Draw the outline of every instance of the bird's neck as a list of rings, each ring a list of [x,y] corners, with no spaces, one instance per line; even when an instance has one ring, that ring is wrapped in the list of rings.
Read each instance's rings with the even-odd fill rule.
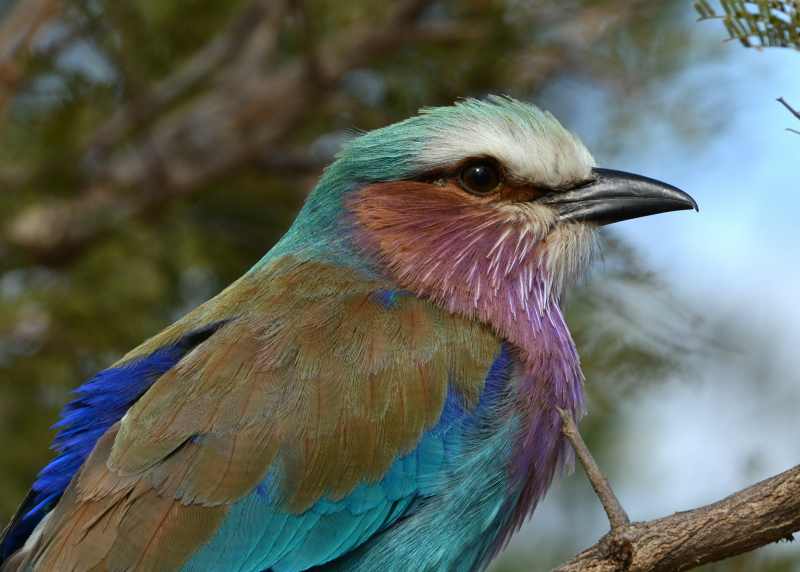
[[[393,226],[391,233],[376,224],[365,236],[367,248],[379,253],[393,273],[393,277],[403,288],[428,299],[452,313],[478,320],[488,325],[515,350],[515,367],[509,413],[518,429],[508,470],[511,487],[506,514],[510,515],[497,541],[502,543],[530,514],[562,465],[571,461],[570,450],[562,436],[558,408],[570,411],[577,419],[583,411],[583,377],[577,352],[560,307],[560,299],[567,272],[558,264],[569,264],[571,260],[589,258],[581,253],[590,249],[594,237],[579,227],[551,233],[547,241],[535,240],[529,225],[469,216],[468,212],[448,225],[430,223],[425,226],[427,233]],[[415,224],[427,224],[416,219]]]
[[[353,195],[348,202],[354,243],[366,256],[378,262],[401,287],[429,300],[450,312],[484,322],[519,352],[521,405],[533,412],[558,407],[577,412],[582,408],[581,386],[583,380],[575,347],[564,320],[559,303],[563,287],[584,271],[594,250],[595,231],[585,225],[557,225],[552,213],[533,202],[489,208],[477,205],[462,195],[436,191],[420,183],[396,182],[368,186]],[[529,422],[535,425],[542,414],[530,415]]]
[[[508,336],[519,352],[514,387],[514,404],[512,408],[521,421],[520,428],[509,468],[513,492],[509,499],[509,522],[505,528],[503,542],[515,532],[532,512],[549,487],[554,477],[564,466],[572,464],[572,451],[561,432],[561,420],[558,409],[567,410],[578,420],[584,413],[583,376],[577,351],[557,301],[552,300],[538,313],[528,313],[509,328]]]
[[[517,418],[519,427],[509,467],[511,486],[508,511],[510,517],[498,542],[502,542],[514,532],[532,512],[561,468],[572,461],[572,451],[561,434],[561,421],[558,409],[569,411],[576,418],[582,416],[584,409],[583,376],[577,351],[563,315],[558,295],[552,289],[552,283],[546,274],[546,265],[542,264],[538,273],[523,266],[499,279],[491,293],[491,303],[476,305],[473,297],[459,295],[459,289],[451,291],[447,306],[451,311],[473,316],[488,324],[514,348],[516,355],[509,414]]]
[[[577,351],[563,315],[558,298],[549,294],[546,279],[533,278],[525,301],[515,304],[511,299],[519,294],[519,277],[509,276],[507,282],[501,284],[497,292],[498,299],[510,300],[503,304],[494,304],[479,308],[477,317],[494,328],[512,349],[513,361],[508,399],[503,412],[499,413],[514,430],[513,446],[505,470],[508,480],[503,509],[498,512],[499,520],[487,539],[487,556],[495,556],[532,513],[561,469],[572,464],[572,451],[561,431],[561,420],[558,409],[569,411],[577,420],[584,412],[583,376]],[[451,300],[450,309],[468,314],[477,312],[469,300]]]
[[[510,417],[504,427],[513,428],[513,445],[505,472],[510,479],[501,519],[488,542],[489,552],[497,551],[533,510],[561,466],[570,460],[569,449],[561,435],[558,408],[569,410],[578,418],[583,410],[583,378],[577,352],[560,307],[561,288],[564,283],[547,259],[549,252],[563,252],[561,245],[581,244],[584,235],[552,234],[545,249],[541,243],[531,242],[529,232],[523,227],[509,229],[493,220],[488,224],[471,219],[461,234],[450,225],[446,234],[433,239],[418,231],[385,233],[383,228],[358,227],[352,236],[345,232],[341,243],[320,241],[328,245],[326,251],[314,250],[311,245],[298,250],[298,245],[313,244],[308,233],[297,233],[287,245],[305,254],[361,273],[383,267],[386,280],[455,314],[477,320],[492,328],[510,349],[513,362],[509,398],[502,411],[496,410],[490,414]]]
[[[559,408],[571,412],[576,419],[582,415],[584,406],[583,377],[577,352],[557,298],[548,295],[546,281],[533,279],[527,304],[522,303],[523,310],[513,303],[495,304],[479,309],[478,318],[492,326],[511,348],[512,366],[509,393],[502,409],[491,414],[502,416],[501,426],[513,427],[512,448],[504,469],[508,482],[496,524],[487,530],[487,554],[489,558],[497,554],[531,514],[561,469],[572,462],[572,451],[562,434]],[[498,290],[498,297],[507,299],[519,294],[515,286],[512,290],[511,283],[518,284],[518,278],[509,275],[507,283]],[[474,315],[475,309],[468,300],[454,299],[449,306],[452,310]]]

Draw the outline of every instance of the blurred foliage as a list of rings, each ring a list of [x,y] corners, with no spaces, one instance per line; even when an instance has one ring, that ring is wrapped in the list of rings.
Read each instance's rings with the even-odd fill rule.
[[[419,28],[385,52],[357,54],[361,61],[331,85],[316,86],[313,71],[329,54],[314,53],[318,45],[344,43],[356,32],[386,20],[395,4],[355,0],[309,0],[280,15],[275,44],[267,57],[238,60],[232,56],[177,93],[165,105],[147,108],[153,93],[191,63],[248,8],[248,1],[184,0],[66,0],[56,15],[42,25],[13,64],[13,80],[3,84],[12,97],[0,116],[0,378],[0,523],[13,512],[37,471],[48,458],[49,429],[73,387],[229,283],[255,262],[285,231],[322,166],[353,128],[370,129],[405,117],[423,106],[449,103],[460,97],[496,92],[529,99],[568,79],[632,101],[618,113],[658,113],[636,96],[676,75],[697,58],[697,48],[687,41],[687,6],[681,2],[450,0],[424,2]],[[585,426],[590,444],[601,455],[614,437],[608,414],[619,397],[674,367],[675,340],[688,345],[694,319],[643,266],[630,248],[610,237],[603,279],[588,282],[570,299],[569,319],[584,358],[594,414]],[[275,149],[259,155],[258,144],[188,185],[180,186],[168,175],[176,157],[199,171],[215,158],[189,152],[196,147],[195,131],[185,133],[185,144],[158,146],[158,136],[194,113],[196,126],[212,128],[230,118],[215,115],[221,104],[201,107],[208,94],[236,97],[236,84],[283,69],[299,58],[307,58],[309,103]],[[163,167],[132,179],[111,174],[109,165],[122,164],[130,155]],[[646,309],[654,304],[671,307],[669,324],[648,319]],[[137,120],[108,139],[109,125],[125,110]],[[613,141],[616,131],[634,126],[627,120],[609,123],[599,139]],[[20,227],[45,237],[48,248],[20,239]],[[0,1],[0,13],[11,19],[16,5]],[[244,127],[262,127],[257,114]],[[257,46],[258,34],[238,51]],[[574,495],[574,502],[593,502],[592,497]],[[693,124],[682,106],[681,121]],[[761,569],[786,570],[781,563]]]
[[[715,18],[722,19],[730,39],[737,40],[745,47],[788,47],[800,49],[800,4],[795,0],[720,0],[722,12],[708,0],[695,1],[695,8],[702,19]]]

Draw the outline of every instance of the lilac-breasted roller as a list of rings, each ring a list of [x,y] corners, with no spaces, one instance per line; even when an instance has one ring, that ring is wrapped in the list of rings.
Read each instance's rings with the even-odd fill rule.
[[[0,553],[1,571],[144,571],[333,572],[475,571],[484,569],[534,509],[571,450],[560,432],[559,407],[579,416],[583,412],[582,376],[578,355],[560,307],[562,292],[585,271],[594,251],[598,226],[650,214],[697,207],[691,197],[670,185],[639,176],[595,167],[588,150],[549,114],[513,99],[495,97],[425,110],[413,118],[355,137],[328,167],[287,234],[239,280],[81,386],[63,412],[54,444],[57,455],[41,472],[3,537]]]

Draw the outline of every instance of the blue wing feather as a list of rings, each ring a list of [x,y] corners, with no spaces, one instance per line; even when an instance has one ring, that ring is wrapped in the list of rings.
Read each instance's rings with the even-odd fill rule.
[[[23,545],[37,525],[55,505],[76,473],[93,449],[97,441],[111,426],[122,418],[127,411],[149,388],[156,380],[175,365],[185,355],[195,347],[210,337],[225,321],[221,321],[189,333],[175,342],[141,358],[104,370],[76,389],[74,393],[76,397],[64,407],[60,419],[53,427],[59,430],[51,446],[58,455],[40,471],[28,495],[0,541],[0,564]]]
[[[215,536],[194,555],[183,569],[187,571],[226,569],[250,572],[257,570],[287,572],[315,567],[323,569],[367,547],[399,522],[411,516],[429,498],[440,493],[448,464],[461,455],[465,433],[474,430],[486,410],[498,400],[508,382],[511,360],[508,348],[503,346],[488,372],[477,408],[467,409],[461,396],[454,389],[449,391],[438,423],[426,432],[414,450],[397,459],[379,482],[361,485],[342,500],[322,499],[301,515],[288,514],[281,509],[279,500],[270,496],[273,484],[270,476],[249,495],[234,504]],[[0,546],[0,563],[22,545],[37,525],[53,507],[102,434],[118,421],[152,384],[197,345],[212,335],[223,323],[217,323],[187,336],[144,357],[104,371],[76,390],[76,398],[66,406],[56,426],[59,430],[53,444],[59,455],[42,470],[18,514],[7,530]]]

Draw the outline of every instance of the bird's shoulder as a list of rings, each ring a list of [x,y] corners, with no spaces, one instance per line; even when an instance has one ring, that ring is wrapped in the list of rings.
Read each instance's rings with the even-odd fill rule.
[[[449,389],[458,393],[465,404],[476,404],[498,347],[498,338],[485,325],[454,315],[385,281],[330,264],[281,259],[262,271],[247,274],[229,288],[123,358],[122,363],[131,363],[214,323],[214,331],[162,374],[100,440],[46,523],[36,559],[41,565],[58,553],[59,565],[71,558],[125,568],[132,562],[180,563],[218,528],[230,506],[260,485],[270,472],[275,496],[287,512],[299,514],[324,497],[342,498],[362,482],[377,482],[401,453],[408,453],[441,416]],[[76,548],[91,545],[91,555]],[[169,543],[151,542],[153,538],[169,539]]]
[[[221,295],[213,308],[200,308],[201,323],[226,323],[160,378],[130,410],[122,421],[108,464],[119,472],[136,474],[180,447],[203,449],[203,439],[227,439],[235,433],[238,450],[226,453],[261,459],[263,467],[253,467],[251,476],[229,486],[207,483],[215,492],[195,491],[209,502],[225,501],[242,494],[257,483],[271,458],[280,457],[291,491],[286,491],[288,504],[300,511],[323,494],[343,495],[362,479],[374,479],[383,473],[399,451],[410,449],[424,429],[436,423],[450,385],[469,403],[477,403],[486,373],[498,350],[498,338],[484,325],[446,312],[433,304],[394,287],[387,281],[363,276],[351,270],[317,262],[280,261],[263,276],[249,274]]]

